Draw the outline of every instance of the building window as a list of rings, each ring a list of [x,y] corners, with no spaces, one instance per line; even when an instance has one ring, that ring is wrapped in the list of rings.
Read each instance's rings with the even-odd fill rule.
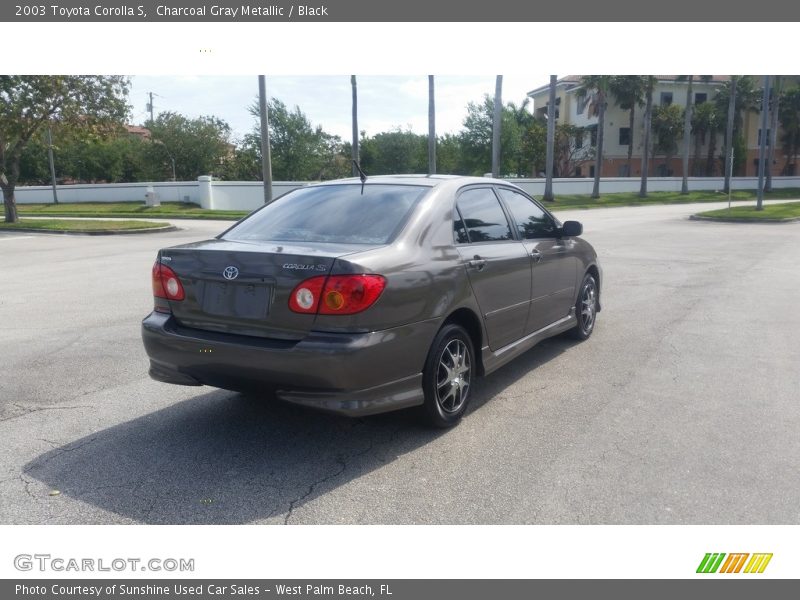
[[[593,128],[591,129],[590,142],[591,146],[594,147],[597,145],[597,128]]]
[[[694,102],[695,105],[699,105],[705,103],[707,100],[707,93],[695,93],[695,97]]]
[[[766,145],[768,146],[770,145],[771,137],[771,131],[769,128],[767,131]],[[757,143],[760,147],[762,138],[762,131],[760,128],[758,131],[758,139]]]
[[[618,176],[621,177],[630,177],[630,169],[628,164],[623,164],[625,165],[620,165],[618,169]]]
[[[579,166],[575,168],[575,177],[582,177],[582,168]]]
[[[619,145],[623,146],[631,144],[631,131],[629,127],[621,127],[619,130]]]
[[[594,178],[595,176],[595,167],[596,166],[592,165],[590,167],[589,177]]]
[[[584,96],[577,96],[576,113],[579,115],[583,114],[586,106],[588,102],[588,98]]]
[[[670,106],[673,102],[673,92],[661,92],[660,97],[660,105],[665,106]]]

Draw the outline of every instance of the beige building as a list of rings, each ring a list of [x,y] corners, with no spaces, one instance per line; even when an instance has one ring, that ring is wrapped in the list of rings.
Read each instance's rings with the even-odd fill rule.
[[[609,94],[605,118],[602,177],[627,176],[640,177],[643,136],[644,107],[636,107],[634,125],[631,130],[628,110],[620,108],[613,95]],[[581,76],[572,75],[558,79],[556,95],[556,122],[583,128],[583,135],[578,135],[572,149],[576,159],[570,164],[571,174],[559,172],[559,176],[594,177],[594,152],[598,119],[586,99],[580,96]],[[717,132],[713,154],[715,158],[709,166],[707,158],[712,137],[710,133],[697,141],[693,135],[690,145],[690,174],[707,174],[707,168],[711,165],[713,175],[722,175],[723,165],[720,156],[724,149],[724,135]],[[745,110],[742,115],[747,157],[736,175],[757,176],[760,127],[760,113]],[[683,109],[687,99],[688,83],[673,75],[657,75],[653,98],[653,107],[674,103]],[[679,140],[676,154],[669,158],[663,155],[650,156],[648,172],[650,176],[681,176],[683,140]],[[692,101],[695,106],[711,101],[730,76],[712,76],[707,82],[695,75],[692,87]],[[534,103],[535,114],[543,118],[547,114],[549,83],[527,93]],[[781,175],[788,162],[779,143],[775,153],[772,168],[773,175]],[[629,169],[628,154],[630,144],[634,145]]]

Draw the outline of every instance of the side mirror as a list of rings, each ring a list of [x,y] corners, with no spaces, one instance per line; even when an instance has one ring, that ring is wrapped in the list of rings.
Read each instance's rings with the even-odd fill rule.
[[[583,227],[581,223],[577,221],[565,221],[561,228],[561,235],[564,237],[569,237],[580,236],[583,231]]]

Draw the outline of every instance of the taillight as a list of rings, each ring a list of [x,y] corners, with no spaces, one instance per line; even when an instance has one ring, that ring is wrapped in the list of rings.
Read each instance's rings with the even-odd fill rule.
[[[170,268],[157,261],[154,265],[152,271],[152,279],[153,295],[158,298],[162,298],[170,300],[179,301],[183,300],[185,296],[184,289],[176,273]]]
[[[302,313],[337,315],[347,315],[362,312],[372,305],[378,299],[386,285],[386,279],[379,275],[336,275],[327,277],[320,276],[307,279],[294,288],[289,300],[289,306],[292,311]]]
[[[305,280],[295,287],[291,294],[289,301],[289,307],[294,312],[316,314],[319,305],[319,301],[326,278],[325,276],[319,276]]]

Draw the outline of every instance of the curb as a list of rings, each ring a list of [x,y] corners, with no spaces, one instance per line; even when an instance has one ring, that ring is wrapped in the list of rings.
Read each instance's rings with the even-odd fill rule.
[[[135,234],[158,233],[176,231],[180,229],[173,225],[163,227],[142,229],[114,230],[74,230],[70,231],[62,230],[48,230],[32,228],[16,228],[10,229],[0,228],[0,232],[16,232],[63,235],[86,235],[90,236]]]
[[[148,219],[159,220],[163,219],[192,220],[206,220],[237,221],[243,219],[247,214],[240,217],[226,216],[178,215],[170,215],[156,216],[137,214],[120,214],[106,215],[99,213],[78,214],[72,213],[32,213],[18,212],[19,216],[23,218],[73,218],[78,219],[82,218],[111,220],[116,219]]]
[[[800,217],[794,217],[779,219],[760,219],[746,218],[712,217],[696,215],[690,215],[688,219],[698,221],[718,222],[731,223],[748,223],[771,224],[782,224],[800,221]]]

